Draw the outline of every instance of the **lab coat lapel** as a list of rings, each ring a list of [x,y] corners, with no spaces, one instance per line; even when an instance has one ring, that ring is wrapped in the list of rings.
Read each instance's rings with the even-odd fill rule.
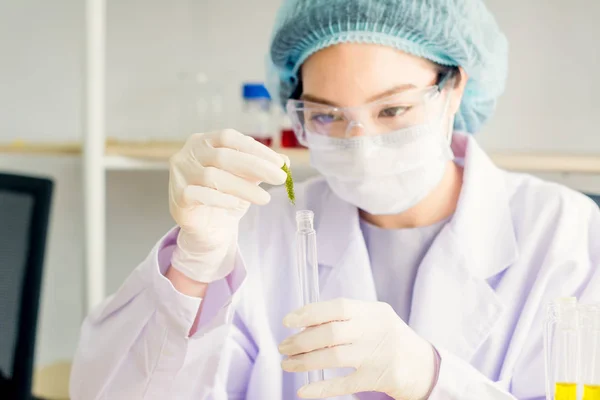
[[[416,279],[409,324],[416,332],[439,348],[444,349],[468,361],[487,338],[503,311],[503,305],[486,280],[499,273],[515,261],[517,254],[517,246],[508,202],[509,198],[502,174],[479,147],[473,138],[456,133],[452,148],[459,159],[464,157],[465,168],[462,191],[456,211],[453,217],[436,238],[421,264]]]
[[[339,198],[327,187],[319,197],[324,200],[321,205],[316,226],[318,247],[320,296],[322,301],[342,297],[368,301],[376,301],[377,297],[368,253],[360,227],[358,211],[356,207],[345,202]]]

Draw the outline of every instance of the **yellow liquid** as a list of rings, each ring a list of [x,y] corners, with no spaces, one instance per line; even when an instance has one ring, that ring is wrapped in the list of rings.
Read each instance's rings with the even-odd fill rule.
[[[555,400],[577,400],[577,385],[574,383],[556,383],[555,392]]]
[[[600,400],[600,385],[584,385],[584,393],[583,400]]]

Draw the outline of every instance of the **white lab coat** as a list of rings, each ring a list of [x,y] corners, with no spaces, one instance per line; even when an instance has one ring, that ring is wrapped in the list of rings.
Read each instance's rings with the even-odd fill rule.
[[[178,294],[162,273],[167,269],[177,230],[164,237],[118,291],[85,320],[72,374],[71,391],[72,399],[240,399],[259,400],[294,399],[304,375],[282,372],[277,344],[293,332],[282,326],[283,315],[299,307],[294,259],[295,209],[309,209],[315,212],[322,300],[343,297],[373,301],[377,298],[356,208],[336,197],[320,177],[297,186],[297,208],[290,206],[282,189],[275,189],[269,206],[252,208],[240,227],[239,251],[235,269],[228,278],[211,284],[203,306],[200,329],[190,338],[186,338],[201,300]],[[456,133],[452,146],[458,158],[463,158],[465,169],[463,188],[455,215],[440,232],[419,267],[415,284],[409,326],[437,347],[442,356],[440,379],[430,399],[544,399],[544,377],[542,330],[546,304],[560,296],[577,296],[583,302],[600,301],[600,212],[594,202],[573,190],[523,174],[510,173],[496,168],[473,138]],[[326,378],[344,371],[326,371]]]

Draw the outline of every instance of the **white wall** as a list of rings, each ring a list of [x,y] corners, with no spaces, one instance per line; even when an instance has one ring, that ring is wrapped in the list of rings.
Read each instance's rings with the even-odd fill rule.
[[[597,94],[600,89],[600,78],[597,72],[600,67],[600,47],[598,43],[600,28],[596,22],[600,12],[600,2],[593,0],[576,0],[565,2],[557,0],[487,0],[497,19],[509,37],[511,51],[509,79],[506,93],[503,97],[494,118],[481,136],[481,141],[487,148],[570,152],[583,153],[600,151],[600,98]]]
[[[184,137],[176,128],[177,113],[173,105],[180,72],[204,72],[216,82],[222,83],[227,102],[227,126],[235,126],[235,116],[239,108],[239,85],[242,80],[260,80],[263,76],[263,55],[278,0],[236,0],[204,1],[121,0],[109,1],[108,70],[108,129],[111,136],[133,138]],[[511,69],[508,87],[495,117],[479,137],[487,149],[544,150],[600,153],[599,125],[600,57],[596,41],[600,36],[600,27],[594,26],[595,16],[600,15],[600,3],[593,0],[574,0],[566,3],[555,0],[487,0],[511,40]],[[76,140],[81,138],[83,86],[83,2],[74,0],[39,1],[27,0],[0,0],[0,142],[16,138],[38,140]],[[53,176],[57,184],[45,279],[37,361],[41,365],[73,356],[83,309],[81,164],[77,158],[25,157],[0,155],[0,168]],[[167,173],[163,172],[112,172],[108,175],[108,291],[114,291],[171,223],[166,202]],[[559,180],[578,188],[600,191],[600,180],[596,177],[568,177],[548,175],[549,179]]]

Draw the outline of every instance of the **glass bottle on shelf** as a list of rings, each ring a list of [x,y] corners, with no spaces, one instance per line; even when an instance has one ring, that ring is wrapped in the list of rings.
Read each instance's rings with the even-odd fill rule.
[[[281,124],[280,128],[281,134],[281,148],[298,148],[305,149],[305,147],[299,143],[299,142],[292,127],[292,123],[289,117],[285,113],[281,119]]]
[[[178,131],[176,135],[180,140],[186,140],[188,136],[194,133],[205,132],[218,129],[222,123],[223,105],[223,97],[222,88],[214,81],[209,80],[208,76],[204,72],[188,73],[183,72],[178,75],[180,85],[179,96]]]
[[[242,88],[243,102],[240,131],[271,148],[273,142],[272,118],[271,107],[271,98],[265,86],[261,83],[245,83]]]

